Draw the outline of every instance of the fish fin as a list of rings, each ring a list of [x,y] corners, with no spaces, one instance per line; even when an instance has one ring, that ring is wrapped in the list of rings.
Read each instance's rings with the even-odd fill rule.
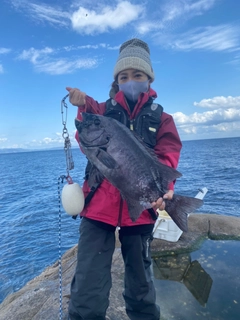
[[[144,143],[142,139],[135,131],[131,131],[131,132],[136,139],[144,148],[156,162],[159,162],[158,158],[153,148],[150,147]]]
[[[173,181],[182,176],[182,174],[175,169],[162,163],[158,161],[160,160],[156,160],[156,164],[151,170],[153,177],[160,191],[161,190],[164,194],[168,189],[168,187],[169,183]]]
[[[112,157],[104,150],[100,148],[99,147],[98,152],[96,156],[99,161],[103,164],[110,169],[114,169],[118,167],[118,165],[116,161],[115,161],[113,157]]]
[[[125,201],[126,201],[130,217],[133,222],[134,222],[138,219],[141,214],[146,208],[147,207],[142,204],[138,202],[140,201],[136,201],[130,198],[122,196]]]
[[[167,167],[166,170],[168,173],[169,177],[169,181],[172,181],[182,176],[182,174],[175,169],[171,167],[160,162],[158,157],[153,148],[151,148],[145,144],[139,135],[135,132],[133,132],[131,131],[135,138],[136,138],[149,154],[153,160],[154,160],[158,167],[160,163],[161,170],[162,169],[165,167]],[[161,173],[162,175],[162,172]]]
[[[158,157],[153,148],[151,148],[144,143],[140,136],[136,133],[131,131],[131,132],[138,141],[144,148],[148,153],[154,161],[155,165],[151,169],[152,174],[156,183],[157,183],[159,190],[161,190],[164,194],[168,189],[169,182],[170,183],[183,175],[180,172],[173,168],[167,165],[160,162]]]
[[[187,232],[188,230],[187,219],[188,221],[188,214],[192,212],[198,208],[202,206],[203,202],[202,200],[196,198],[177,195],[174,195],[172,199],[173,200],[166,201],[166,205],[165,209],[172,219],[181,230]]]

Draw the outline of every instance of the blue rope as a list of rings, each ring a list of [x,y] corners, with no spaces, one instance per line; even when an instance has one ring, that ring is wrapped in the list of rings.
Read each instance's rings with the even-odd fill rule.
[[[58,238],[58,243],[59,255],[58,259],[59,275],[59,320],[62,320],[62,264],[61,241],[61,204],[60,185],[60,179],[62,184],[63,182],[66,177],[64,176],[60,176],[58,179],[58,193],[59,211],[59,216],[58,225],[59,229]]]

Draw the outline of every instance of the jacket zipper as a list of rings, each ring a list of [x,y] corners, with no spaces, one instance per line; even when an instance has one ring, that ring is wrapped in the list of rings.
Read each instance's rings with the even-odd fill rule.
[[[133,120],[134,119],[130,119],[131,116],[129,115],[129,129],[132,131],[134,131]],[[131,114],[131,110],[126,99],[125,100],[126,104],[128,108],[130,114]]]
[[[133,122],[135,120],[131,119],[130,122],[130,130],[133,131],[134,131],[134,127]]]

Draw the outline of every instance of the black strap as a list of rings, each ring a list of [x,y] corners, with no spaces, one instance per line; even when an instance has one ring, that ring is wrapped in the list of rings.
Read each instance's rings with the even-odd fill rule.
[[[148,209],[148,211],[151,216],[151,217],[154,221],[157,220],[158,216],[156,212],[155,212],[153,208],[149,208],[151,209]]]
[[[100,186],[101,182],[95,184],[91,187],[90,191],[85,199],[85,202],[84,207],[86,207],[86,206],[91,200],[98,187]],[[71,217],[74,219],[76,219],[78,215],[75,215]]]
[[[101,182],[99,183],[97,183],[92,186],[90,190],[90,191],[85,199],[85,206],[90,202],[94,194],[99,186],[100,186]]]

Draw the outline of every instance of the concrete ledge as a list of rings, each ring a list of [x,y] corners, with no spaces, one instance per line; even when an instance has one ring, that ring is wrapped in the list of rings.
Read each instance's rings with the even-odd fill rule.
[[[4,300],[0,306],[0,320],[54,320],[59,319],[59,274],[58,261],[55,264],[45,269],[43,273],[29,282],[20,290],[10,295]],[[176,253],[185,252],[189,252],[200,247],[203,241],[208,238],[216,240],[222,239],[227,240],[240,240],[240,218],[236,217],[216,215],[217,214],[195,214],[189,216],[189,233],[183,233],[178,242],[174,243],[156,239],[152,242],[152,252],[154,256],[161,255],[165,255],[172,252]],[[127,320],[122,295],[124,272],[124,268],[118,241],[116,241],[116,247],[113,258],[112,271],[112,277],[113,283],[110,298],[110,304],[107,315],[107,319],[114,320]],[[77,246],[74,246],[63,255],[62,260],[62,319],[67,320],[67,312],[70,293],[70,284],[75,270]]]

